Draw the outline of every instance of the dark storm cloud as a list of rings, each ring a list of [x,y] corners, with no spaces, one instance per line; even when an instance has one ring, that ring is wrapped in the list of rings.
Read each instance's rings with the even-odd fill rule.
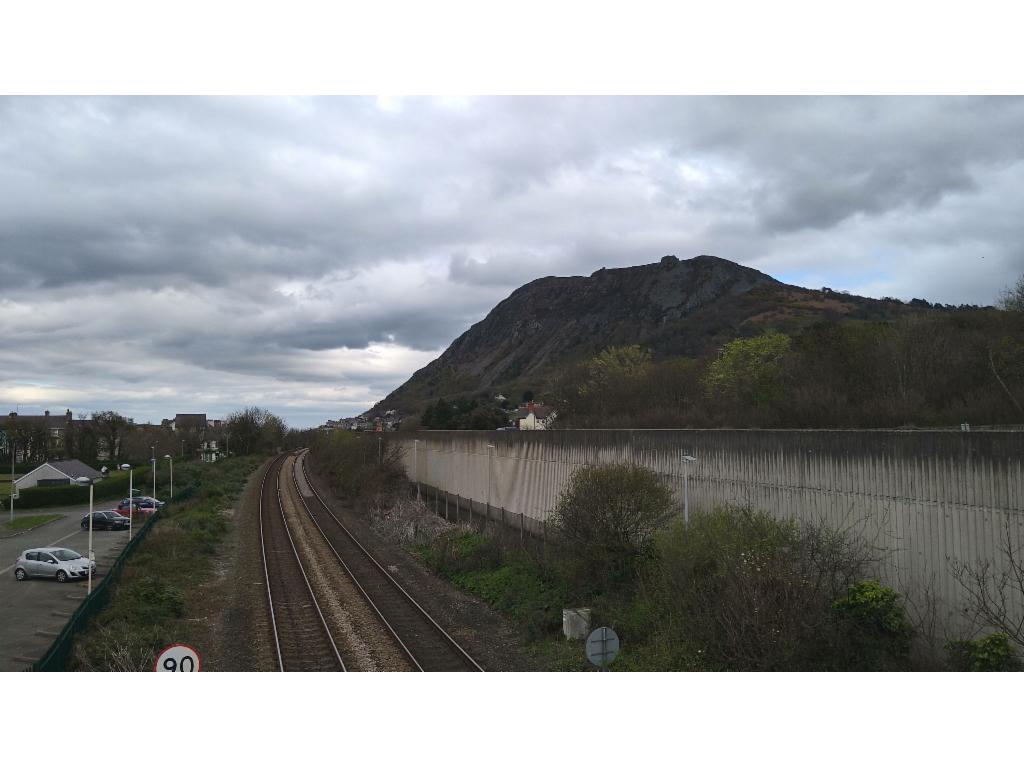
[[[515,98],[473,99],[102,99],[0,98],[0,362],[0,393],[12,402],[45,397],[113,398],[187,408],[190,397],[223,408],[267,397],[305,417],[322,403],[324,416],[379,399],[521,284],[546,275],[588,274],[598,269],[713,252],[787,279],[869,293],[986,303],[1023,271],[1024,99]],[[150,401],[139,400],[138,383],[148,382]]]

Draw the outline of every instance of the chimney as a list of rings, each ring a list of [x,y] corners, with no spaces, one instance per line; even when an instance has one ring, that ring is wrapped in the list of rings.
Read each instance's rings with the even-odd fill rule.
[[[527,403],[528,413],[534,413],[535,405],[533,401],[532,400]]]
[[[66,410],[65,419],[69,422],[73,420],[73,418],[72,411],[69,409]]]
[[[44,413],[44,417],[48,419],[50,415],[50,414],[49,410],[45,410]]]

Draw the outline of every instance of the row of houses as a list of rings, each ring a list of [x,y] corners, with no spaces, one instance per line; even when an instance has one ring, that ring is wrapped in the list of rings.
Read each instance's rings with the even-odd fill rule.
[[[159,426],[150,424],[136,425],[125,419],[122,427],[111,429],[93,419],[75,418],[69,408],[63,415],[52,415],[48,409],[41,415],[25,415],[13,411],[0,420],[0,453],[10,456],[13,444],[14,462],[18,464],[54,459],[86,458],[110,462],[112,454],[120,456],[128,452],[137,453],[148,446],[160,444],[164,451],[178,456],[195,452],[202,461],[215,461],[225,454],[226,423],[218,419],[208,419],[205,413],[178,414],[172,419],[164,419]]]
[[[373,417],[366,414],[337,420],[329,420],[319,427],[320,431],[326,432],[338,430],[384,432],[398,430],[402,420],[402,414],[396,410],[388,410],[383,416]],[[553,407],[531,401],[509,413],[509,423],[502,429],[525,430],[543,430],[552,428],[557,412]],[[500,394],[494,399],[500,402],[508,400]]]
[[[398,410],[388,410],[381,416],[374,417],[367,414],[335,420],[329,420],[319,427],[319,431],[330,431],[339,430],[380,432],[397,431],[401,424],[403,416]]]

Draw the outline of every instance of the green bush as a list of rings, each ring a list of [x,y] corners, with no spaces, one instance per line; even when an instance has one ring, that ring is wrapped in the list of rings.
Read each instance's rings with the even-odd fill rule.
[[[421,553],[428,566],[447,578],[454,579],[466,573],[490,570],[499,567],[502,561],[500,549],[492,539],[480,534],[451,530],[442,534],[421,549]]]
[[[899,594],[876,581],[866,580],[851,585],[846,594],[831,605],[831,612],[838,625],[838,636],[842,641],[842,648],[847,668],[876,670],[905,667],[914,633],[899,601]]]
[[[649,550],[655,533],[664,526],[672,514],[673,506],[671,493],[654,472],[643,467],[622,464],[601,467],[587,466],[576,471],[562,493],[552,516],[553,527],[562,545],[566,579],[581,598],[609,590],[628,588],[633,581],[640,561]]]
[[[142,624],[151,624],[179,617],[184,613],[185,603],[182,590],[153,575],[147,575],[130,582],[121,589],[119,595],[124,602],[120,609],[124,616]]]
[[[946,645],[951,665],[955,670],[980,672],[995,671],[999,672],[1020,671],[1024,666],[1006,634],[1002,633],[993,633],[981,639],[975,640],[964,640],[951,642]]]
[[[777,519],[767,514],[744,508],[729,507],[693,513],[688,526],[679,521],[658,537],[651,558],[647,561],[640,580],[637,599],[646,604],[637,616],[624,615],[636,631],[644,631],[640,619],[645,613],[650,627],[643,639],[668,651],[675,648],[671,669],[799,670],[860,668],[859,647],[851,649],[845,634],[851,630],[837,619],[845,610],[833,607],[861,577],[868,558],[863,545],[819,526]],[[863,626],[848,615],[848,623],[864,635]]]

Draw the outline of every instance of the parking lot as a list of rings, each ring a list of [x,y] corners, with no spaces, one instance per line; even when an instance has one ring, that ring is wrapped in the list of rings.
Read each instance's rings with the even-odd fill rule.
[[[47,524],[35,530],[0,540],[0,671],[23,670],[34,662],[47,650],[87,593],[87,580],[71,581],[61,584],[53,579],[35,579],[19,582],[14,577],[14,563],[23,550],[40,547],[61,546],[86,555],[88,550],[88,531],[81,528],[80,520],[88,511],[88,504],[73,507],[33,510],[15,514],[19,517],[53,512],[63,514],[64,518]],[[126,531],[93,531],[93,545],[97,567],[94,583],[106,576],[110,566],[129,539]],[[100,510],[114,507],[117,501],[97,503],[94,508]],[[145,520],[136,517],[136,532]]]

